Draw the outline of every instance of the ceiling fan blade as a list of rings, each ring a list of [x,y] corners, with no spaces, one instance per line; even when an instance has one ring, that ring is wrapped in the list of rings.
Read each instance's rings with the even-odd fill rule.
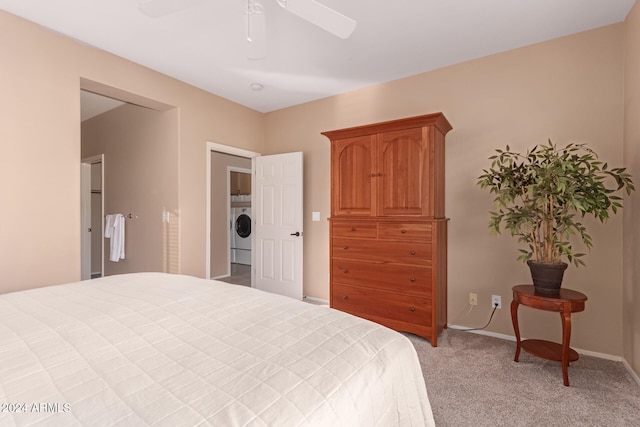
[[[168,15],[188,8],[200,0],[138,0],[138,9],[144,14],[151,17],[156,18]]]
[[[278,4],[293,14],[343,39],[347,38],[352,34],[356,27],[356,21],[314,0],[277,0]]]
[[[247,53],[247,58],[256,60],[265,58],[267,53],[267,41],[266,22],[265,11],[261,4],[254,2],[249,2],[249,7],[246,14],[247,42],[248,46]]]

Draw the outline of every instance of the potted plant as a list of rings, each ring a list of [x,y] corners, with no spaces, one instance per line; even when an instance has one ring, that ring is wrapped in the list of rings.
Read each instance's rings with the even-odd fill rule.
[[[491,167],[478,178],[477,184],[482,188],[487,188],[495,197],[496,210],[490,213],[491,217],[489,227],[499,234],[502,227],[526,246],[517,259],[528,262],[536,291],[549,294],[557,294],[560,289],[563,274],[567,266],[563,259],[578,266],[586,264],[582,259],[583,253],[574,253],[571,241],[572,237],[580,238],[586,248],[592,248],[592,240],[581,220],[585,216],[590,215],[605,223],[611,211],[614,215],[621,206],[621,197],[614,194],[623,189],[629,195],[634,189],[632,178],[623,168],[609,169],[607,164],[599,160],[597,154],[585,144],[571,143],[561,148],[549,140],[548,144],[535,146],[524,154],[511,151],[509,146],[490,157]]]

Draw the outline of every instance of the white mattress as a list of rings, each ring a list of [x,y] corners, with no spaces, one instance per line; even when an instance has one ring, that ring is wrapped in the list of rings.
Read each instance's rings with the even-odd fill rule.
[[[0,425],[181,426],[290,426],[301,425],[328,426],[411,426],[434,425],[423,378],[413,345],[406,337],[381,326],[338,311],[243,287],[185,276],[156,273],[139,273],[1,295],[0,305]]]

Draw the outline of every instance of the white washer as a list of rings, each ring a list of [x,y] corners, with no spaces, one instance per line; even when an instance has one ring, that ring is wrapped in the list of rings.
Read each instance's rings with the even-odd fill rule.
[[[240,264],[251,265],[251,239],[252,225],[251,208],[236,208],[235,211],[234,228],[235,250],[235,262]]]

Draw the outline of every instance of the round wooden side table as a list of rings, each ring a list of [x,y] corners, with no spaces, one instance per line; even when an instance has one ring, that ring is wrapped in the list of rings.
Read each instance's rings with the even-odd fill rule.
[[[511,305],[511,315],[517,344],[514,361],[518,362],[521,348],[535,356],[549,360],[561,362],[564,384],[569,387],[568,370],[569,363],[579,359],[578,353],[570,348],[571,326],[571,313],[584,311],[587,296],[571,289],[561,288],[560,293],[556,295],[536,293],[533,285],[517,285],[512,288],[513,298]],[[549,341],[533,339],[521,340],[518,321],[518,308],[520,304],[540,310],[559,312],[561,317],[562,325],[562,344],[554,343]]]

